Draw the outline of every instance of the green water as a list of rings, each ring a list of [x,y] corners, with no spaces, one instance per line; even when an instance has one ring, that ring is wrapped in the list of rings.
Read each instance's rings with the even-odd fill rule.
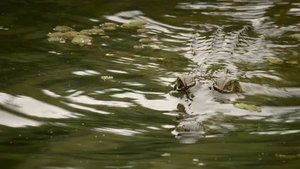
[[[300,165],[300,52],[299,48],[300,18],[300,3],[292,0],[274,0],[236,1],[222,0],[190,1],[176,0],[170,1],[146,0],[142,1],[126,0],[118,1],[92,0],[86,1],[72,0],[1,0],[0,6],[0,168],[31,169],[35,168],[48,169],[135,168],[160,168],[164,169],[187,168],[228,168],[297,169]],[[172,83],[178,75],[195,71],[200,64],[206,70],[214,70],[219,64],[233,69],[236,74],[243,73],[238,78],[244,86],[248,86],[247,92],[237,96],[228,96],[231,101],[225,103],[217,99],[224,96],[211,95],[212,91],[202,88],[195,92],[196,98],[189,104],[184,97],[170,93]],[[56,25],[67,25],[77,30],[86,29],[104,22],[113,22],[120,25],[133,19],[145,20],[149,32],[144,34],[131,30],[120,29],[108,33],[110,39],[102,39],[95,36],[91,46],[80,46],[69,43],[64,44],[48,42],[47,35]],[[210,128],[192,141],[187,141],[178,135],[174,129],[185,120],[175,117],[184,112]],[[222,53],[222,47],[232,43],[237,31],[241,30],[245,26],[250,26],[249,30],[240,44]],[[190,42],[196,30],[199,35],[197,57],[190,56]],[[256,113],[234,107],[235,101],[258,106],[262,110]],[[209,48],[215,32],[223,26],[224,40],[216,39],[217,48]],[[153,43],[142,48],[134,48],[142,37],[150,37],[154,39]],[[270,58],[279,58],[281,63],[270,62]],[[104,80],[104,76],[112,76],[113,79]],[[209,73],[207,79],[211,78]]]

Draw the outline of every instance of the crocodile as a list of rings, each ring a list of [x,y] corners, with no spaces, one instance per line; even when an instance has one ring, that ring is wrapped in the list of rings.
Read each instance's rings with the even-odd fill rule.
[[[173,133],[183,142],[189,143],[197,141],[199,138],[204,137],[209,132],[213,132],[217,131],[222,133],[228,131],[230,127],[224,125],[225,122],[220,123],[216,123],[216,119],[226,118],[221,115],[225,111],[229,112],[234,111],[237,109],[234,105],[234,101],[238,98],[243,97],[244,87],[240,80],[245,74],[237,65],[245,58],[245,62],[252,58],[246,58],[242,55],[247,55],[248,49],[251,48],[259,48],[261,44],[259,44],[263,37],[250,37],[251,29],[248,25],[237,31],[225,33],[225,27],[219,27],[211,36],[207,37],[200,36],[197,32],[193,35],[189,43],[190,46],[187,52],[186,57],[193,61],[197,65],[192,71],[187,74],[181,75],[175,80],[174,90],[176,90],[183,94],[182,102],[180,103],[184,108],[183,115]],[[254,58],[253,63],[257,61],[261,56],[257,54],[258,58]]]

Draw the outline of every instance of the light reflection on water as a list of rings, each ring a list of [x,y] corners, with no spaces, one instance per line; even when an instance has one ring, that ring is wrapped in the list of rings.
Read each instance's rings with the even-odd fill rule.
[[[128,93],[116,94],[111,97],[120,98],[130,98],[134,100],[134,102],[138,104],[143,107],[154,110],[159,111],[172,111],[176,110],[177,104],[178,104],[178,100],[168,95],[162,96],[160,97],[165,97],[165,99],[159,99],[155,100],[151,99],[151,100],[146,98],[143,94],[131,92],[126,92]]]
[[[68,106],[78,109],[82,109],[81,110],[93,112],[101,114],[111,114],[111,113],[99,110],[89,107],[83,106],[78,104],[66,103]]]
[[[127,129],[123,129],[109,128],[98,128],[94,129],[94,130],[102,132],[106,132],[120,135],[127,136],[133,136],[137,134],[138,134],[142,133],[139,131],[135,131]]]
[[[91,105],[99,105],[115,107],[127,107],[134,106],[131,103],[119,101],[107,101],[95,99],[91,97],[82,95],[78,96],[68,96],[67,99],[72,102],[84,104]]]
[[[40,126],[42,123],[32,120],[26,118],[20,117],[4,111],[0,110],[0,116],[1,114],[0,123],[2,125],[12,127],[18,127],[35,126]]]
[[[76,71],[72,72],[73,74],[81,76],[91,76],[100,74],[101,73],[91,70],[85,70],[83,71]]]
[[[286,130],[282,131],[273,131],[259,132],[252,132],[249,134],[253,134],[266,135],[283,135],[290,134],[299,133],[300,131],[300,130]]]
[[[25,115],[38,117],[45,118],[55,118],[59,119],[62,118],[74,118],[78,116],[79,114],[65,110],[59,107],[48,104],[34,99],[26,96],[15,96],[4,93],[0,93],[0,104],[4,107],[12,110],[18,112],[25,114]]]

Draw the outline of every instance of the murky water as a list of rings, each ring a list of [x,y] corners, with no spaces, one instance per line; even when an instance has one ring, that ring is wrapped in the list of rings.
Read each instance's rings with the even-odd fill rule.
[[[296,1],[274,0],[265,0],[246,1],[242,0],[192,1],[98,1],[12,0],[0,1],[0,164],[1,168],[77,169],[86,168],[265,168],[300,168],[300,50],[300,3]],[[87,29],[105,22],[113,22],[120,25],[134,19],[145,21],[148,32],[120,28],[106,33],[110,38],[93,37],[93,43],[89,46],[80,46],[69,43],[64,44],[48,42],[47,35],[56,25],[66,25],[78,30]],[[230,71],[230,75],[240,81],[244,91],[242,94],[222,94],[208,89],[213,79],[219,78],[225,70]],[[193,101],[172,91],[172,82],[181,74],[197,75],[203,84],[192,89]],[[236,106],[237,102],[255,106],[257,111],[249,111]],[[189,126],[192,131],[178,132],[175,128],[182,125]],[[146,42],[143,38],[151,39],[151,43]]]

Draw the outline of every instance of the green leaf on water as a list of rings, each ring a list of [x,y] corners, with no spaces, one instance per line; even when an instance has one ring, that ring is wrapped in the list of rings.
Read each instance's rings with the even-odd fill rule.
[[[236,103],[234,106],[238,108],[247,110],[253,112],[261,112],[261,108],[255,105],[243,103]]]

